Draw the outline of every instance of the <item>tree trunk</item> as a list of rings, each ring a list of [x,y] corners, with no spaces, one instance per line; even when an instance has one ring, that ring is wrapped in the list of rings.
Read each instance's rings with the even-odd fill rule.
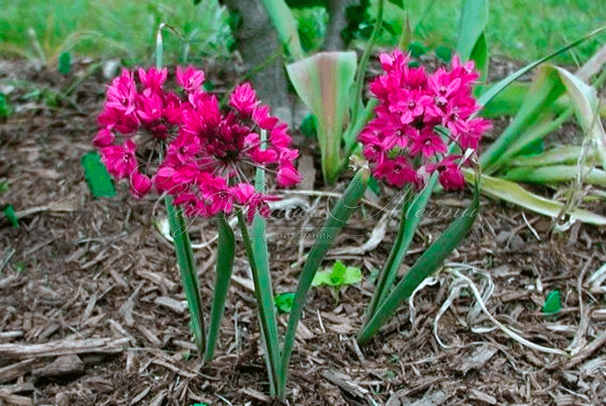
[[[339,51],[345,49],[345,44],[341,32],[346,28],[348,23],[346,17],[346,8],[357,3],[357,0],[328,0],[327,3],[330,19],[326,31],[323,47],[326,51]]]
[[[237,48],[242,57],[247,69],[252,70],[257,69],[264,65],[262,69],[258,70],[252,77],[252,82],[258,97],[263,103],[268,104],[276,115],[290,123],[291,115],[287,92],[287,86],[282,59],[278,57],[270,64],[266,64],[269,59],[274,56],[282,46],[279,42],[276,32],[268,18],[264,8],[259,0],[222,0],[224,4],[233,11],[238,12],[242,18],[240,27],[234,34],[237,44]]]

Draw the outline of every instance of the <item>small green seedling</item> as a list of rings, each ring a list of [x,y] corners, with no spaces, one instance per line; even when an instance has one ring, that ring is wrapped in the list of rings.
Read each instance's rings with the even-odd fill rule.
[[[560,291],[556,290],[550,292],[547,296],[545,303],[542,309],[543,313],[548,315],[558,313],[561,309]]]
[[[358,283],[362,280],[362,276],[360,268],[356,267],[347,267],[341,261],[337,260],[331,269],[329,268],[324,271],[316,273],[311,285],[315,287],[324,285],[332,287],[331,293],[337,302],[338,300],[339,293],[342,286],[352,285]]]
[[[106,168],[101,161],[100,155],[96,152],[90,152],[81,157],[81,165],[83,166],[85,174],[85,179],[93,196],[96,197],[111,197],[115,196],[116,192],[113,182]]]
[[[12,227],[16,228],[19,227],[19,224],[17,216],[16,216],[14,208],[12,204],[8,204],[3,210],[4,215],[7,220],[11,223]]]
[[[278,312],[283,313],[290,313],[293,304],[295,293],[283,293],[275,296],[275,304]]]
[[[70,73],[71,67],[71,56],[69,52],[64,52],[62,53],[61,53],[58,59],[58,72],[62,74],[63,75],[67,75]]]
[[[8,118],[12,113],[12,110],[9,105],[8,102],[7,98],[5,94],[0,92],[0,122],[2,122]]]

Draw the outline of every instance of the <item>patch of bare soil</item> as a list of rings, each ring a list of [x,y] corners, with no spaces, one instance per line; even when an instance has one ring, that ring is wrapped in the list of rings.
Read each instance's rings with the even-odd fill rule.
[[[10,187],[0,197],[0,204],[13,203],[21,222],[17,229],[0,219],[0,404],[77,405],[186,405],[198,402],[239,405],[268,403],[268,381],[260,347],[258,321],[243,248],[239,246],[229,299],[216,360],[203,366],[190,339],[187,314],[172,247],[159,233],[153,223],[154,200],[135,202],[122,184],[116,198],[95,200],[89,193],[79,161],[91,146],[104,89],[101,73],[85,78],[66,99],[58,99],[53,107],[43,96],[32,98],[30,92],[65,89],[71,80],[46,72],[37,73],[22,62],[3,61],[0,65],[0,85],[15,87],[9,97],[17,111],[0,129],[0,180],[7,179]],[[565,233],[553,233],[548,219],[485,199],[482,214],[467,239],[448,261],[467,265],[460,270],[486,292],[490,280],[495,291],[486,302],[487,310],[504,325],[526,339],[544,347],[577,350],[573,358],[531,350],[504,334],[479,308],[467,289],[461,292],[435,325],[436,317],[458,283],[452,274],[443,273],[414,296],[414,308],[404,304],[392,322],[367,346],[357,346],[355,338],[371,295],[374,272],[383,265],[397,231],[397,222],[389,221],[369,205],[367,210],[378,215],[350,224],[325,262],[328,266],[336,257],[363,268],[365,282],[342,291],[338,303],[324,287],[311,291],[292,359],[287,403],[293,405],[453,405],[457,404],[600,405],[606,397],[606,317],[602,281],[589,282],[594,271],[606,261],[604,230],[580,224]],[[298,245],[272,244],[270,248],[275,292],[294,291],[304,252]],[[202,293],[208,315],[214,275],[215,243],[196,250]],[[410,264],[436,239],[450,219],[425,218],[405,263]],[[437,195],[430,204],[436,208],[461,208],[471,198],[468,192],[457,196]],[[192,230],[193,239],[202,244],[214,238],[216,226],[209,220],[198,220]],[[554,289],[561,293],[562,311],[549,317],[540,312],[547,293]],[[285,192],[322,208],[327,198]],[[305,219],[273,220],[275,225],[306,226]],[[386,233],[379,241],[364,246],[371,231]],[[208,74],[220,85],[222,72],[218,70]],[[376,206],[390,200],[387,190]],[[287,318],[282,315],[279,323],[283,330]],[[314,176],[313,164],[305,173]]]

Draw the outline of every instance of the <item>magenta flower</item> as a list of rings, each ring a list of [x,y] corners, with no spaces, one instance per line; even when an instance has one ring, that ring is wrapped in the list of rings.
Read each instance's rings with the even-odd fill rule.
[[[153,91],[157,92],[161,89],[167,78],[168,70],[165,68],[159,71],[154,67],[150,67],[147,71],[142,68],[138,68],[138,73],[140,81],[144,87]]]
[[[103,161],[111,175],[118,179],[129,179],[131,192],[135,198],[141,198],[154,189],[160,193],[171,194],[188,215],[210,217],[220,213],[231,214],[236,208],[245,210],[251,218],[256,213],[269,215],[267,203],[277,197],[257,194],[248,180],[257,168],[266,168],[275,175],[278,186],[291,186],[301,181],[301,177],[294,164],[299,152],[291,147],[292,141],[286,125],[270,114],[269,108],[258,101],[251,85],[247,83],[237,86],[230,95],[230,108],[222,112],[216,96],[204,92],[201,87],[205,78],[204,72],[191,67],[176,67],[175,83],[185,91],[178,94],[170,91],[168,69],[139,68],[136,75],[126,69],[108,86],[103,110],[98,117],[99,130],[92,142],[100,151]],[[262,141],[261,131],[265,131],[266,139]]]
[[[189,66],[185,69],[179,66],[176,69],[176,81],[179,86],[189,93],[193,93],[199,91],[205,79],[205,75],[203,71],[195,69],[193,66]]]
[[[472,62],[463,63],[455,56],[450,67],[440,67],[433,73],[427,73],[423,67],[413,68],[408,66],[410,58],[398,50],[390,54],[381,54],[380,60],[384,73],[371,82],[370,90],[380,103],[375,109],[376,116],[358,136],[363,147],[362,153],[369,162],[374,176],[392,186],[400,188],[410,183],[420,188],[432,172],[439,171],[439,182],[447,189],[463,188],[464,178],[457,162],[461,157],[457,155],[447,155],[448,145],[454,143],[462,150],[476,149],[481,138],[490,127],[490,123],[485,119],[473,118],[480,108],[473,96],[472,86],[479,76]]]
[[[136,144],[130,140],[127,140],[124,145],[114,146],[109,146],[101,149],[101,154],[102,160],[110,174],[118,179],[124,179],[130,176],[137,167],[137,160],[135,154]]]
[[[233,91],[230,97],[230,105],[240,114],[245,117],[250,117],[255,110],[259,103],[256,98],[256,94],[249,83],[245,83],[236,87]]]

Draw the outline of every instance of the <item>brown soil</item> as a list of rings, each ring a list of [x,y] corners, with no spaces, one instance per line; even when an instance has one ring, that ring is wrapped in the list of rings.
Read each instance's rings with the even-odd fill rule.
[[[261,349],[254,297],[245,284],[233,282],[215,362],[203,367],[191,341],[186,312],[157,304],[160,296],[184,301],[172,248],[153,225],[154,201],[134,202],[123,184],[118,186],[118,196],[110,199],[92,199],[78,161],[90,148],[104,89],[100,73],[86,78],[66,100],[58,99],[56,107],[48,106],[50,96],[32,98],[31,92],[65,89],[71,81],[49,72],[36,72],[23,62],[0,62],[0,89],[15,86],[8,96],[17,112],[0,126],[0,180],[8,180],[9,190],[0,195],[0,204],[13,204],[21,220],[17,229],[0,219],[0,343],[39,344],[71,339],[127,338],[124,349],[112,354],[92,353],[81,355],[70,375],[44,373],[56,366],[56,355],[34,359],[9,381],[0,383],[0,404],[119,405],[260,404],[267,403],[268,384]],[[329,255],[327,266],[336,258],[363,268],[365,282],[342,291],[337,304],[326,287],[311,292],[291,363],[288,405],[401,405],[474,404],[579,405],[602,404],[606,394],[605,310],[602,286],[593,286],[587,281],[606,260],[603,230],[581,224],[564,233],[552,232],[549,219],[492,201],[483,200],[484,209],[473,230],[448,261],[482,269],[485,274],[462,270],[482,289],[488,275],[496,287],[486,306],[496,319],[526,339],[545,347],[565,349],[572,344],[581,351],[572,361],[567,357],[539,352],[518,343],[498,329],[478,308],[469,290],[464,290],[440,319],[438,333],[434,336],[434,320],[456,284],[454,276],[445,272],[437,276],[438,283],[424,288],[414,298],[415,313],[407,304],[377,338],[364,347],[354,342],[373,289],[371,273],[384,263],[397,230],[397,223],[389,222],[381,245],[363,254]],[[272,270],[275,292],[293,291],[302,262],[299,246],[271,244]],[[196,251],[203,297],[209,312],[214,270],[215,244]],[[409,266],[438,235],[449,221],[427,218],[416,237],[406,262]],[[381,216],[351,225],[335,248],[361,247]],[[548,291],[559,290],[563,309],[551,317],[540,313]],[[456,196],[436,195],[431,207],[459,207],[470,199],[469,192]],[[192,234],[197,241],[210,241],[216,229],[211,220],[198,220]],[[247,263],[240,243],[234,273],[241,278],[248,278]],[[32,357],[22,354],[23,359],[0,359],[0,378],[7,368]],[[219,85],[225,72],[208,72]],[[387,190],[380,201],[390,199]],[[281,315],[281,329],[287,319]]]

